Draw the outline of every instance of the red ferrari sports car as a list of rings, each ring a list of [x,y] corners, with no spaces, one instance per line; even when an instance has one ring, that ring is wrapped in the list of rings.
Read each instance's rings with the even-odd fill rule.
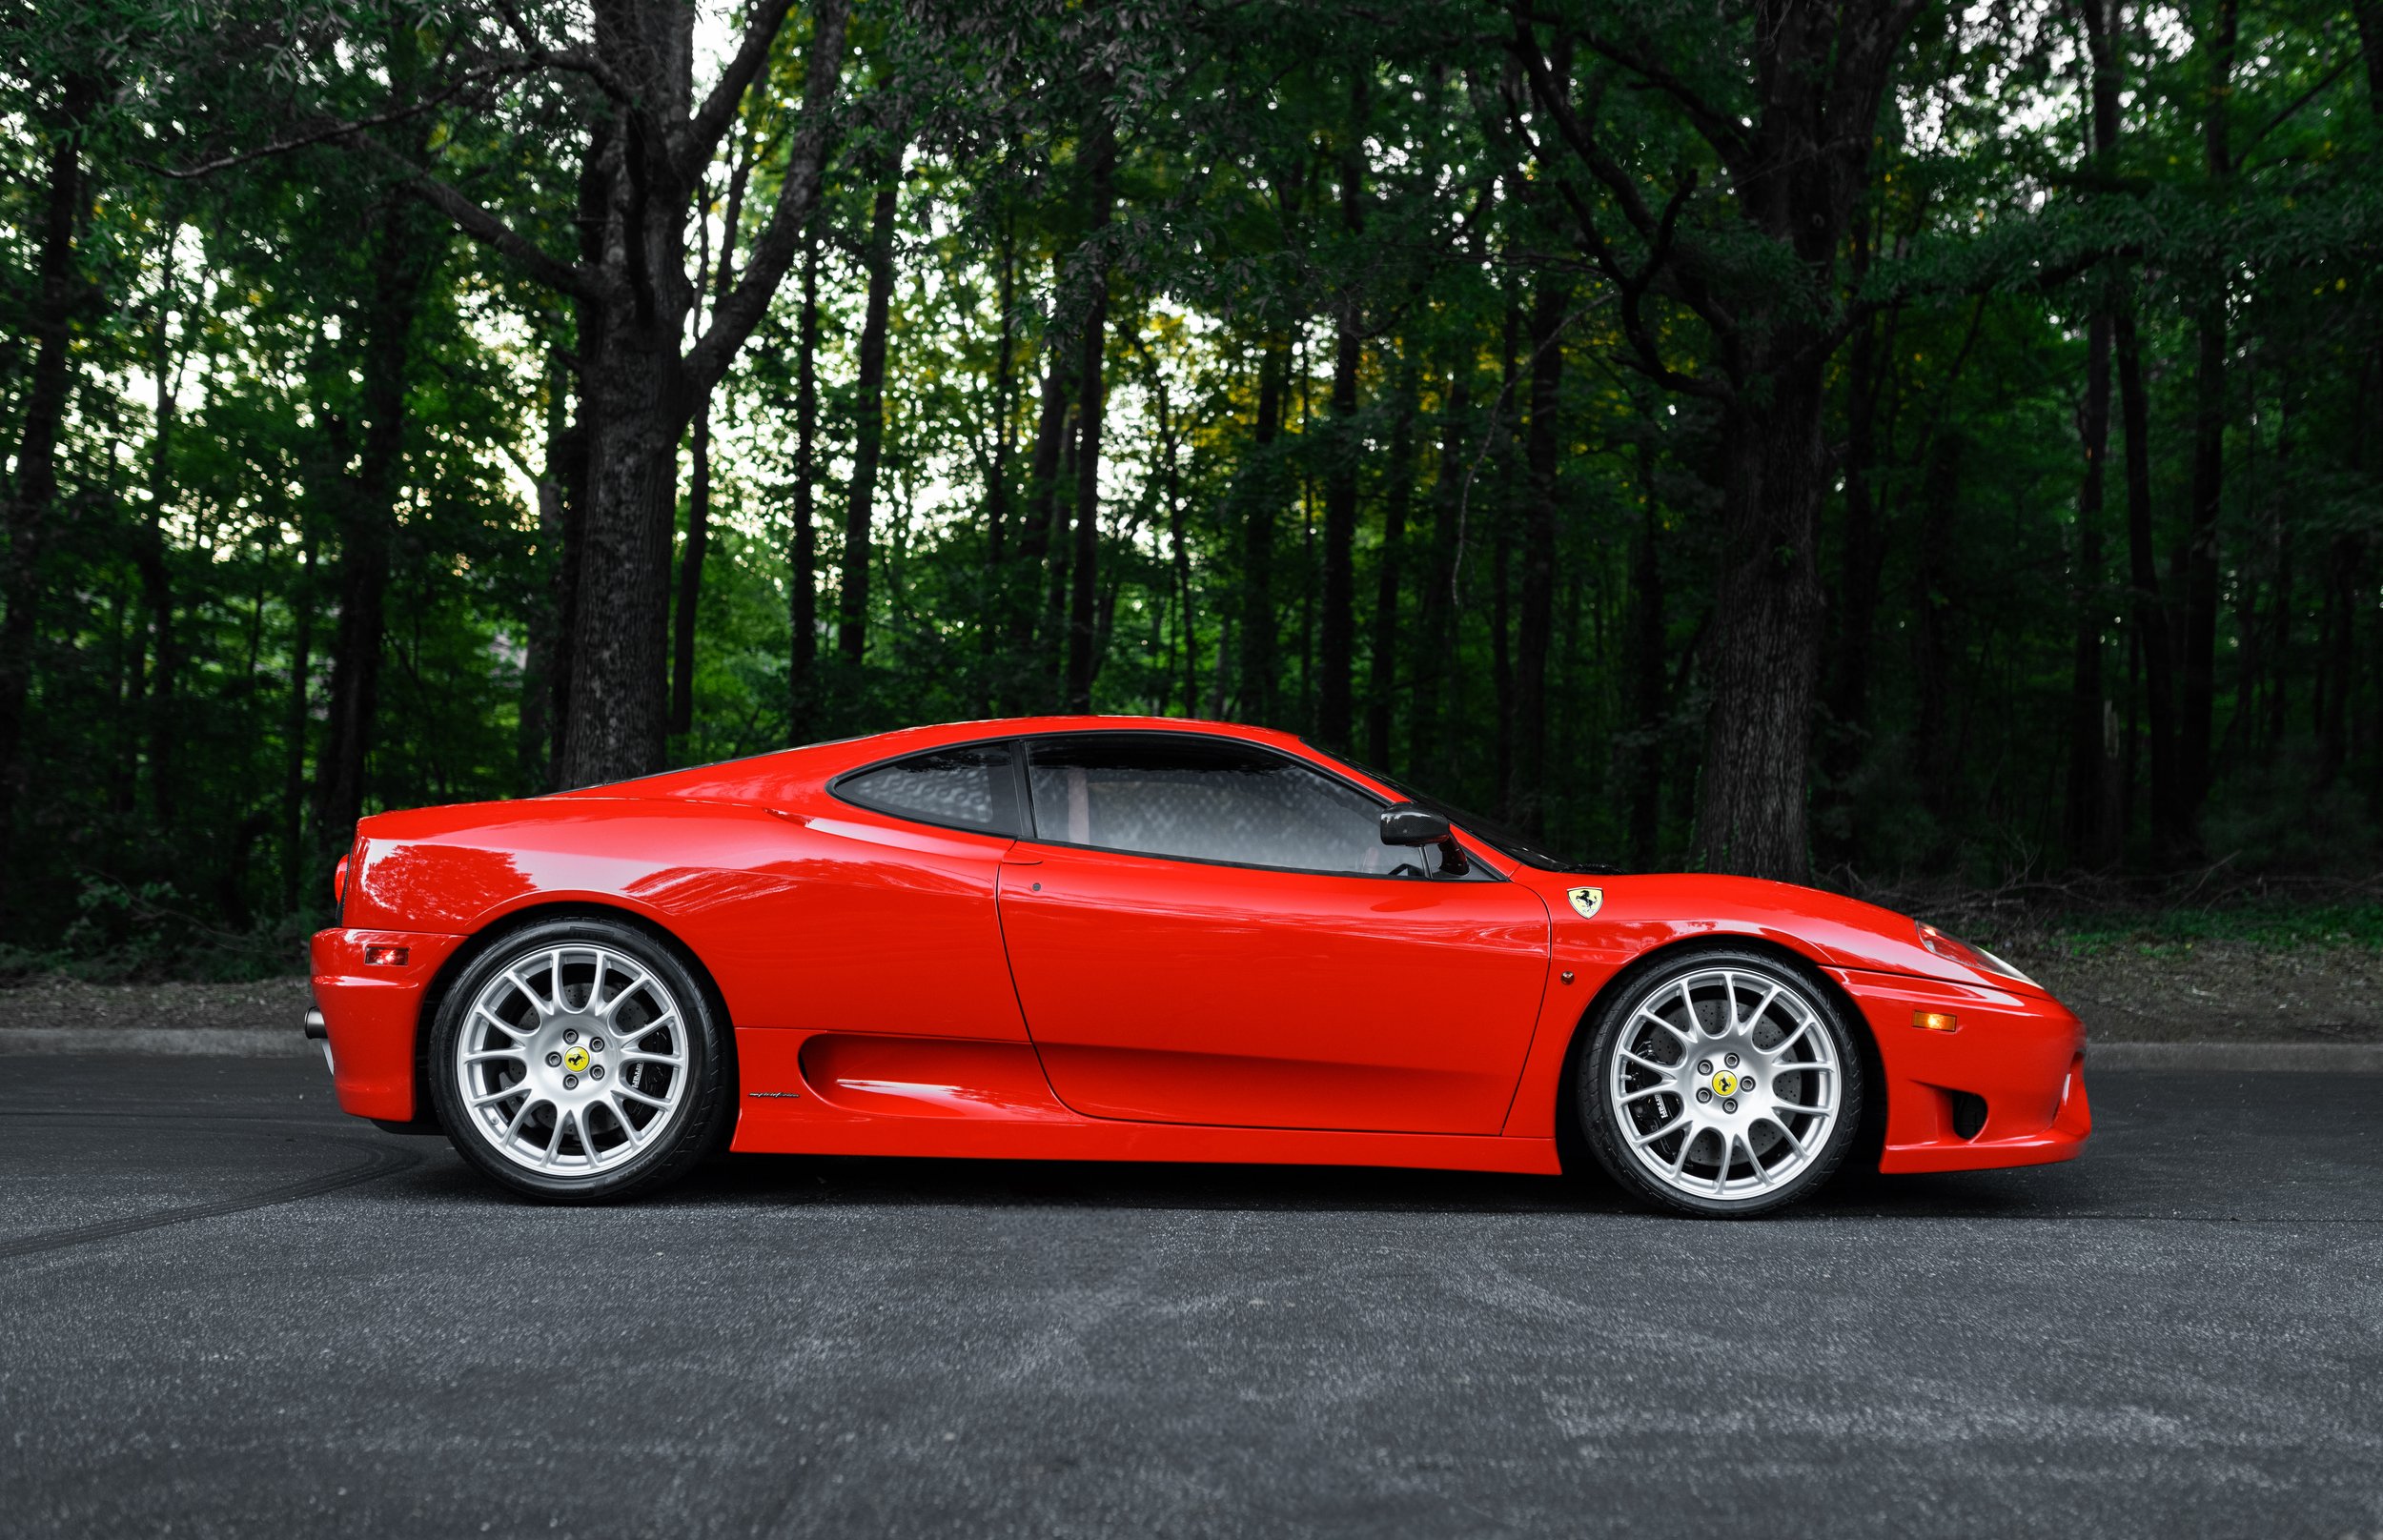
[[[518,801],[431,808],[366,818],[338,874],[339,922],[314,937],[309,1035],[322,1039],[344,1109],[395,1126],[441,1129],[472,1165],[523,1195],[568,1202],[615,1197],[668,1181],[712,1151],[1353,1164],[1554,1173],[1583,1151],[1644,1203],[1701,1215],[1753,1215],[1809,1194],[1852,1156],[1896,1173],[2023,1165],[2074,1157],[2089,1130],[2078,1020],[2015,967],[1921,922],[1839,896],[1761,880],[1588,870],[1286,734],[1219,723],[1076,716],[922,727]]]

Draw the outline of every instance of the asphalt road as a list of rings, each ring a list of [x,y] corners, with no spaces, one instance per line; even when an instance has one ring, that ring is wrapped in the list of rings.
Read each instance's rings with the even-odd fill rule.
[[[2104,1074],[2094,1080],[2098,1133],[2083,1162],[2031,1172],[1851,1181],[1790,1217],[1741,1225],[1642,1218],[1603,1189],[1538,1179],[1318,1170],[732,1158],[663,1199],[599,1211],[534,1209],[497,1196],[437,1141],[391,1137],[336,1115],[320,1066],[301,1061],[0,1059],[0,1532],[10,1534],[1034,1535],[1533,1534],[2376,1536],[2383,1524],[2383,1076]]]

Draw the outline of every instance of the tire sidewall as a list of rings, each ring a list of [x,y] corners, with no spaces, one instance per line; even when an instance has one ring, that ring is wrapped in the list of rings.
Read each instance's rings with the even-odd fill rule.
[[[1717,945],[1671,953],[1624,982],[1593,1015],[1575,1069],[1572,1088],[1578,1132],[1601,1167],[1624,1191],[1642,1204],[1671,1212],[1704,1217],[1745,1218],[1770,1213],[1807,1197],[1830,1181],[1861,1136],[1868,1092],[1862,1044],[1835,994],[1809,965],[1765,951]],[[1605,1092],[1613,1060],[1637,1009],[1685,976],[1718,967],[1767,974],[1792,983],[1812,1005],[1837,1055],[1841,1092],[1839,1111],[1825,1144],[1813,1161],[1778,1188],[1755,1199],[1731,1201],[1701,1198],[1660,1182],[1643,1168],[1630,1149]]]
[[[595,918],[564,918],[533,922],[491,939],[444,993],[431,1031],[427,1067],[433,1111],[451,1144],[467,1163],[518,1194],[551,1203],[596,1203],[622,1198],[668,1183],[703,1159],[720,1141],[726,1119],[723,1104],[728,1082],[724,1034],[708,989],[675,950],[638,926]],[[589,1177],[546,1176],[517,1165],[486,1143],[464,1104],[455,1072],[456,1043],[482,988],[524,954],[569,943],[598,944],[622,953],[654,972],[674,995],[686,1028],[688,1085],[665,1130],[651,1147],[619,1167]]]

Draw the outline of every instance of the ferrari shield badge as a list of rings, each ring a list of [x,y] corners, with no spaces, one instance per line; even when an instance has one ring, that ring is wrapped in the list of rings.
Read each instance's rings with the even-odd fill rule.
[[[1602,889],[1596,887],[1578,887],[1568,890],[1568,897],[1572,905],[1581,917],[1594,919],[1602,905]]]

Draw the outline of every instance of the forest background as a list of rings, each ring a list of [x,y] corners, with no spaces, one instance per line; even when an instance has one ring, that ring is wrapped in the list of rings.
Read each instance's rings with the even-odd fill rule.
[[[1599,861],[1807,880],[1981,916],[2290,907],[2321,935],[2383,937],[2375,877],[2383,818],[2383,0],[1630,0],[1175,1],[14,0],[0,11],[0,972],[233,976],[292,969],[356,817],[375,809],[538,792],[919,721],[1059,709],[1229,718],[1288,728]]]

